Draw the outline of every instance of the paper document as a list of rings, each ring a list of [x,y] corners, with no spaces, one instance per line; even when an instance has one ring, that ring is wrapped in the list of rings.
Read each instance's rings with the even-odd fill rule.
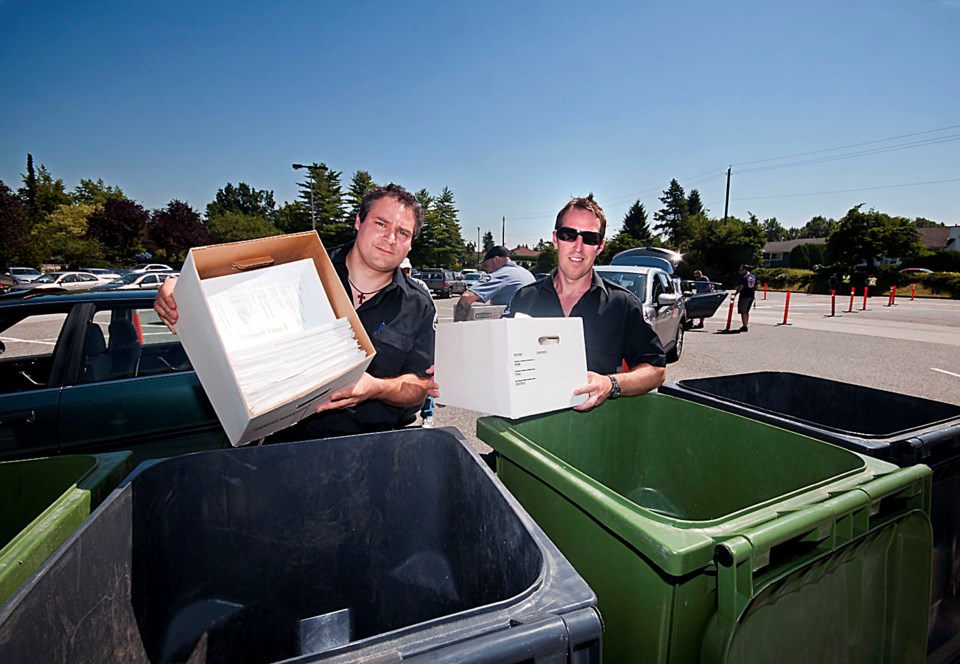
[[[291,263],[259,269],[254,271],[203,280],[202,286],[228,359],[251,416],[257,416],[312,390],[351,368],[366,357],[347,318],[336,319],[312,260],[305,259]]]

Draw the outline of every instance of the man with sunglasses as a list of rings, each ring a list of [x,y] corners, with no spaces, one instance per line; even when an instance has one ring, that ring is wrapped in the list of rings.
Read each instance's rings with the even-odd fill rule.
[[[558,254],[558,268],[551,277],[519,289],[509,307],[509,315],[524,314],[535,317],[577,316],[583,320],[589,382],[576,390],[574,394],[586,394],[589,398],[575,410],[590,410],[608,399],[643,394],[660,386],[664,382],[666,361],[663,348],[656,334],[644,319],[640,302],[627,289],[603,280],[593,269],[597,257],[603,250],[606,221],[603,209],[591,196],[574,198],[563,207],[557,216],[553,238]]]

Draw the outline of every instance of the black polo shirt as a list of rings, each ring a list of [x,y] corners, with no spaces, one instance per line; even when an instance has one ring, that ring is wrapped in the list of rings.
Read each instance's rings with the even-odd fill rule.
[[[376,378],[391,378],[410,373],[426,378],[426,371],[434,362],[436,311],[432,298],[397,268],[391,284],[356,308],[357,313],[377,353],[366,371]],[[375,400],[369,400],[352,407],[311,415],[296,425],[276,434],[276,440],[298,440],[390,430],[400,428],[414,421],[421,404],[405,408],[391,405]],[[328,253],[346,292],[350,293],[346,257],[354,243],[328,251]],[[267,442],[275,442],[273,435]]]
[[[656,334],[644,319],[641,304],[631,292],[617,285],[604,280],[594,271],[591,285],[572,309],[570,316],[582,318],[588,370],[600,374],[620,372],[623,359],[631,369],[640,364],[648,364],[659,367],[666,367],[664,349]],[[521,312],[534,317],[564,317],[564,313],[551,276],[519,289],[516,293],[509,307],[509,317]]]

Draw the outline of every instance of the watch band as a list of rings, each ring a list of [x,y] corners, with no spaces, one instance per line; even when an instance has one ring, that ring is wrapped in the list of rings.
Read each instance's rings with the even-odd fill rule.
[[[621,390],[620,385],[618,381],[615,376],[611,374],[607,376],[611,381],[611,390],[606,399],[618,399],[621,395]]]

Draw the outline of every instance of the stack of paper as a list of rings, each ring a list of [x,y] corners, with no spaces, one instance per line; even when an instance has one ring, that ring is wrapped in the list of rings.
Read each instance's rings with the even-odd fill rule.
[[[336,320],[312,260],[304,260],[260,269],[250,272],[207,279],[201,282],[218,332],[250,414],[256,416],[311,390],[348,369],[365,356],[347,319]]]

